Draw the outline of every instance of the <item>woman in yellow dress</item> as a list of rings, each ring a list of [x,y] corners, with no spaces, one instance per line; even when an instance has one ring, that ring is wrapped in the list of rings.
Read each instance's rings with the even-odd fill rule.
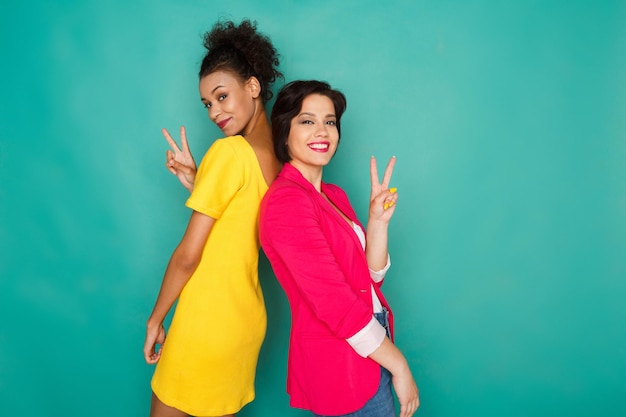
[[[207,49],[199,74],[199,91],[210,118],[227,137],[215,141],[202,160],[197,173],[175,169],[178,162],[195,166],[188,151],[184,128],[180,128],[183,151],[178,149],[167,131],[162,131],[175,150],[168,165],[186,187],[193,191],[185,204],[193,210],[187,228],[166,269],[154,308],[148,320],[144,354],[147,364],[157,364],[151,384],[153,392],[150,416],[233,416],[246,404],[254,399],[254,379],[259,352],[266,331],[266,312],[257,272],[259,247],[258,234],[258,212],[261,199],[280,169],[280,165],[274,154],[270,128],[264,105],[271,97],[270,85],[282,74],[277,70],[278,54],[268,38],[257,31],[255,23],[245,20],[238,25],[231,22],[219,22],[205,35],[204,44]],[[162,322],[177,298],[178,302],[167,337]]]

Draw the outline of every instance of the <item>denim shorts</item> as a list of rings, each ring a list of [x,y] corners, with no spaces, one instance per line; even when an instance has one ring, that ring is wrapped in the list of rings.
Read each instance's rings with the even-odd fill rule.
[[[374,316],[378,321],[385,329],[386,331],[387,337],[391,338],[390,333],[389,313],[388,311],[384,306],[382,312],[374,313]]]
[[[332,417],[396,417],[392,389],[391,375],[388,370],[381,366],[381,376],[378,390],[374,396],[366,403],[364,407],[352,413]],[[390,333],[388,315],[388,311],[383,308],[383,312],[379,313],[374,313],[375,317],[379,322],[387,331],[387,337]],[[316,417],[331,417],[324,415],[312,414]]]

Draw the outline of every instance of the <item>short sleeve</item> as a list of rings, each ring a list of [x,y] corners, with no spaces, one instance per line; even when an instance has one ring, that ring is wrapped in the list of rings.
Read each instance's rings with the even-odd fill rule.
[[[186,203],[187,207],[216,219],[220,218],[232,199],[242,187],[244,182],[244,171],[235,149],[227,138],[216,140],[205,155],[198,169],[193,191]]]

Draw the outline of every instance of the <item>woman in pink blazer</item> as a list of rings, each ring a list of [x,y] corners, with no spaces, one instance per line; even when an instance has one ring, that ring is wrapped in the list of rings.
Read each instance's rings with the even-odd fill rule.
[[[337,186],[322,182],[322,169],[329,163],[337,148],[340,136],[340,119],[346,107],[345,97],[325,83],[317,81],[296,81],[286,85],[278,94],[271,116],[274,145],[277,157],[285,166],[262,200],[260,215],[260,237],[262,246],[290,302],[292,321],[288,366],[287,388],[292,406],[309,410],[316,416],[392,417],[396,414],[390,387],[393,383],[400,405],[400,416],[411,416],[419,405],[418,390],[405,358],[393,343],[393,314],[380,289],[384,275],[389,266],[387,249],[388,225],[395,209],[398,193],[388,187],[395,162],[395,157],[388,164],[382,183],[379,183],[375,159],[370,160],[372,185],[367,233],[357,218],[345,193]]]

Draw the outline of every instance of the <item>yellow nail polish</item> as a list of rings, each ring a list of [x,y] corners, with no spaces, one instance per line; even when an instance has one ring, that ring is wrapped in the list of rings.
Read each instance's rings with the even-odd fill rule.
[[[393,201],[391,202],[390,202],[388,206],[391,207],[395,204],[394,203]]]
[[[389,207],[389,203],[384,203],[384,210],[388,209]]]
[[[391,188],[388,190],[392,193],[393,193],[397,192],[397,188],[395,187]]]

